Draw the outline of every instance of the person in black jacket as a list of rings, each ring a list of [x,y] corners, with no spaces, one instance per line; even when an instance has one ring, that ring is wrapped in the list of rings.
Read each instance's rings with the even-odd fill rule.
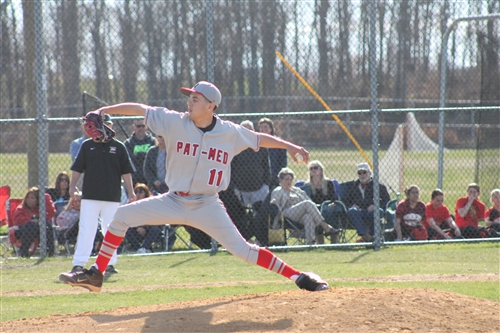
[[[147,152],[150,147],[155,145],[155,138],[150,134],[152,133],[146,131],[146,126],[143,119],[135,120],[133,126],[134,132],[124,143],[124,144],[133,163],[136,171],[132,175],[133,185],[135,186],[136,183],[147,183],[147,180],[144,175],[143,169],[144,161],[146,157]]]
[[[264,213],[261,209],[263,203],[269,201],[270,173],[270,165],[268,151],[266,148],[260,148],[257,152],[250,148],[236,155],[231,163],[231,184],[237,197],[239,197],[244,207],[251,206],[254,212],[253,217],[254,217],[252,234],[256,236],[261,245],[267,245],[268,239],[268,221]],[[254,132],[254,124],[249,120],[245,120],[240,125]],[[240,221],[234,221],[236,224]]]
[[[149,148],[147,152],[146,157],[144,161],[143,170],[144,175],[147,180],[147,185],[150,190],[154,193],[160,194],[168,192],[168,187],[165,182],[166,172],[166,147],[164,139],[161,135],[156,136],[157,144]]]
[[[281,184],[278,177],[279,172],[284,168],[287,167],[287,152],[283,149],[271,148],[267,150],[269,155],[271,177],[270,180],[270,189],[272,190]],[[274,124],[272,120],[268,118],[264,117],[259,120],[258,124],[260,132],[275,136]]]
[[[369,242],[373,241],[374,229],[374,213],[373,186],[372,171],[370,167],[367,163],[361,163],[357,165],[358,180],[353,181],[348,183],[345,196],[342,199],[348,210],[348,215],[351,221],[354,225],[358,233],[362,238],[363,241]],[[379,191],[380,202],[379,206],[381,216],[383,216],[386,205],[390,198],[386,186],[380,184]]]

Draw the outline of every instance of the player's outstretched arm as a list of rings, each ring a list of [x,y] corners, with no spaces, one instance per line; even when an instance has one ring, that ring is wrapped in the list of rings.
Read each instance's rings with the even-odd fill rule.
[[[151,107],[145,104],[133,103],[121,103],[117,104],[103,107],[97,110],[102,115],[103,113],[112,114],[118,114],[128,116],[145,116],[147,109]]]
[[[273,148],[286,149],[296,163],[308,163],[309,159],[309,152],[304,148],[287,141],[274,136],[269,135],[264,133],[258,133],[260,137],[259,146],[265,148]]]

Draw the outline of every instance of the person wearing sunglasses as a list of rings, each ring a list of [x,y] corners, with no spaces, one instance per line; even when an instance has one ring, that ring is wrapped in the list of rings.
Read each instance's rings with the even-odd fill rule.
[[[348,210],[347,214],[354,225],[360,238],[356,241],[365,242],[372,242],[374,238],[374,212],[373,187],[372,171],[368,163],[359,163],[356,168],[358,179],[347,183],[346,194],[342,199]],[[385,185],[379,183],[379,196],[380,200],[379,204],[380,216],[384,216],[384,211],[388,201],[390,200],[390,196]]]
[[[308,163],[309,175],[309,181],[305,184],[303,188],[309,195],[311,199],[315,204],[320,205],[324,202],[327,201],[333,202],[338,199],[333,182],[325,176],[324,171],[325,169],[323,164],[318,160],[314,160]],[[333,210],[327,210],[324,215],[326,222],[336,228],[340,227],[334,224],[335,219],[333,215]],[[324,244],[324,238],[322,233],[318,233],[317,238],[319,244]],[[332,240],[332,243],[338,243],[338,233]]]
[[[124,142],[125,146],[134,165],[135,171],[132,175],[132,179],[134,186],[138,183],[142,183],[146,184],[148,182],[144,174],[144,164],[146,157],[146,155],[150,147],[154,146],[156,142],[155,137],[153,137],[151,133],[147,131],[145,123],[143,119],[138,119],[140,120],[135,120],[132,126],[134,131],[130,137]]]
[[[70,198],[69,188],[70,180],[68,173],[65,171],[61,171],[63,172],[59,172],[56,178],[55,185],[53,188],[46,188],[46,192],[50,195],[53,202],[57,202],[68,201]]]

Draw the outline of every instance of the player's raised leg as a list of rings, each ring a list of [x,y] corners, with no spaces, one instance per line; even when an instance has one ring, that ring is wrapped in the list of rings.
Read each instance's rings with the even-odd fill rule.
[[[239,258],[244,260],[251,264],[255,264],[279,274],[294,281],[299,288],[311,291],[319,291],[328,289],[328,283],[313,273],[302,273],[285,262],[268,250],[249,243],[243,238],[229,217],[221,201],[214,197],[206,199],[209,210],[206,206],[202,209],[189,209],[189,215],[188,222],[193,221],[193,227],[198,228],[206,233],[216,240],[231,253]],[[211,212],[209,216],[205,215],[207,211]],[[203,221],[203,223],[198,222]]]

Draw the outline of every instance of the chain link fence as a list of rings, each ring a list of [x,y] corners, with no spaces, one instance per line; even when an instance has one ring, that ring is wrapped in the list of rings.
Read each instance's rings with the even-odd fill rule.
[[[440,182],[438,178],[440,103],[440,55],[442,35],[455,18],[499,13],[498,1],[473,2],[407,1],[376,3],[376,14],[370,11],[370,2],[296,1],[151,1],[95,2],[57,1],[31,2],[4,1],[1,5],[2,53],[0,57],[0,186],[10,186],[10,198],[24,198],[30,187],[52,188],[60,171],[70,172],[72,160],[69,153],[71,142],[82,135],[78,117],[103,104],[133,101],[184,111],[186,101],[179,92],[179,86],[191,86],[199,80],[210,79],[218,85],[224,98],[218,112],[221,117],[238,123],[249,119],[259,131],[259,120],[264,117],[273,120],[277,136],[305,146],[313,159],[322,161],[325,176],[341,184],[357,178],[356,164],[364,162],[378,166],[377,178],[387,186],[391,199],[402,199],[404,186],[418,184],[422,201],[429,202],[431,193]],[[498,20],[462,22],[451,32],[448,48],[444,122],[442,147],[444,151],[442,188],[445,193],[445,203],[453,213],[457,198],[466,195],[468,182],[481,184],[481,200],[489,206],[489,191],[499,187],[500,171],[499,105],[500,101],[500,33]],[[273,217],[257,215],[259,208],[228,197],[226,204],[243,235],[264,245],[273,243],[263,235]],[[192,230],[164,227],[153,251],[211,248],[212,243]],[[321,111],[324,107],[276,56],[278,50],[335,112]],[[117,117],[113,120],[118,139],[123,142],[132,135],[133,119]],[[295,172],[295,181],[309,181],[309,168],[296,164],[288,157],[287,165]],[[44,243],[58,237],[57,230],[41,228],[38,234],[43,251],[52,252]],[[352,227],[341,236],[343,241],[355,241],[356,232]],[[358,148],[331,114],[335,113],[358,143]],[[276,245],[291,234],[290,230],[275,239]],[[376,73],[376,85],[371,80],[370,69]],[[0,219],[6,220],[8,212],[1,210]],[[38,195],[42,205],[46,197]],[[63,245],[55,250],[66,251]]]

